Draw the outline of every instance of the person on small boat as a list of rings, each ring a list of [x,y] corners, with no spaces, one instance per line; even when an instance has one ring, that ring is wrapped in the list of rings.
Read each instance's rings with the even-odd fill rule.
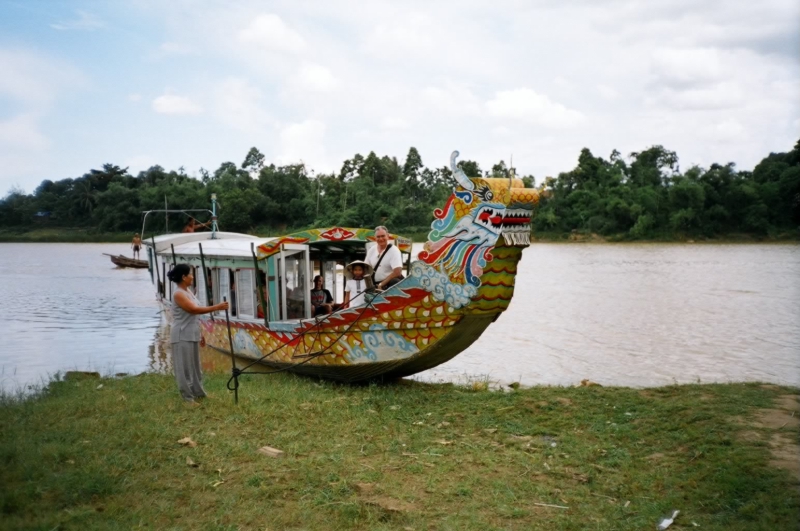
[[[131,243],[131,246],[133,250],[133,259],[139,259],[140,254],[140,250],[142,243],[139,233],[135,233]]]
[[[335,303],[330,291],[324,288],[324,278],[320,275],[316,275],[313,280],[314,283],[314,287],[311,291],[311,303],[314,310],[313,312],[313,316],[329,314],[341,308],[341,305]]]
[[[395,245],[389,244],[388,229],[384,226],[379,226],[375,228],[375,238],[377,244],[369,249],[366,256],[366,262],[373,268],[374,272],[372,276],[375,286],[379,289],[383,290],[396,284],[403,279],[402,270],[403,263],[400,251]]]
[[[350,277],[345,284],[344,300],[341,307],[346,308],[351,308],[366,304],[365,291],[372,286],[365,277],[371,274],[372,270],[371,266],[365,262],[358,260],[349,264],[346,269]]]
[[[201,337],[198,315],[205,314],[221,310],[227,310],[229,306],[228,302],[224,302],[211,306],[201,306],[198,300],[190,289],[194,281],[192,268],[186,264],[177,264],[167,274],[168,279],[176,284],[177,288],[174,294],[171,306],[173,317],[170,333],[170,340],[173,359],[173,365],[176,382],[181,395],[186,402],[193,402],[197,398],[205,397],[206,393],[202,385],[202,375],[199,354],[199,344]]]

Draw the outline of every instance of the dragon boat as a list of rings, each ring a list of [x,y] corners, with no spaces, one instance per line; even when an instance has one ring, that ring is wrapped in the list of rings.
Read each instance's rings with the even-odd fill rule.
[[[365,305],[343,309],[331,314],[313,317],[310,296],[312,278],[319,273],[333,293],[338,292],[340,266],[364,257],[368,246],[374,244],[374,229],[334,227],[315,229],[269,238],[217,231],[215,222],[211,232],[161,235],[145,241],[151,274],[161,302],[168,308],[174,287],[163,278],[172,263],[187,263],[195,267],[195,290],[202,305],[229,300],[231,341],[224,312],[201,316],[202,347],[230,355],[232,342],[234,355],[248,363],[345,382],[409,376],[444,363],[469,347],[508,306],[512,298],[517,267],[524,248],[530,245],[531,217],[540,196],[515,178],[468,178],[456,164],[458,152],[452,153],[450,163],[457,185],[443,206],[435,210],[428,239],[418,257],[412,261],[412,240],[395,234],[388,235],[404,256],[405,279],[384,291],[371,293]]]

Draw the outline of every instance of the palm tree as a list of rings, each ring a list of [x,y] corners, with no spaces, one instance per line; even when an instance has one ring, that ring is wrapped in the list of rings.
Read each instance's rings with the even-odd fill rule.
[[[86,179],[79,180],[81,181],[76,182],[73,189],[78,205],[91,214],[95,200],[95,192],[90,182]]]

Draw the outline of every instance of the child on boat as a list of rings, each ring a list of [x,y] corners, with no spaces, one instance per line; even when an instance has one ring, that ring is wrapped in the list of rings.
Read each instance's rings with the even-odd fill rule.
[[[372,288],[372,283],[368,281],[372,271],[372,267],[364,261],[356,260],[345,267],[349,277],[346,283],[343,304],[344,308],[352,308],[366,304],[365,295],[366,290]]]

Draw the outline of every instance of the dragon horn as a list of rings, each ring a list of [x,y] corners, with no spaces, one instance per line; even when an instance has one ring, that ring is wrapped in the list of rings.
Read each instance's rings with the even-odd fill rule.
[[[450,166],[456,180],[461,187],[466,190],[474,190],[474,185],[470,179],[466,175],[461,168],[457,166],[456,161],[457,157],[461,154],[456,150],[451,153],[450,159]]]

